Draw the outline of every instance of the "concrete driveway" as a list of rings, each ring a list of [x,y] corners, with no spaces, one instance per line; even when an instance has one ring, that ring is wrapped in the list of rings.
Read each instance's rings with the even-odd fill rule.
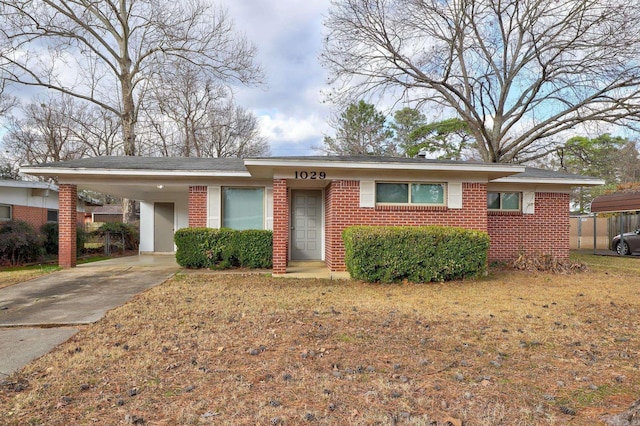
[[[141,255],[121,258],[81,265],[75,268],[57,272],[0,290],[0,379],[18,370],[31,361],[45,354],[61,343],[67,340],[79,330],[73,326],[96,322],[104,316],[106,312],[127,302],[134,296],[149,288],[160,284],[173,275],[179,268],[173,255]]]

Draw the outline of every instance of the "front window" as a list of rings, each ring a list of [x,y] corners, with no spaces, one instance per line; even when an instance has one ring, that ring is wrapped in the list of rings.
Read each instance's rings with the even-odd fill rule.
[[[445,184],[439,183],[376,183],[376,202],[384,204],[410,204],[433,205],[444,205]]]
[[[0,204],[0,221],[8,221],[12,219],[12,213],[11,206],[9,205],[4,205]]]
[[[521,194],[517,192],[487,192],[487,206],[488,210],[503,211],[520,211],[521,207]]]
[[[239,230],[254,229],[264,229],[264,188],[235,188],[227,187],[223,189],[223,214],[222,227]]]
[[[58,222],[58,211],[56,210],[48,210],[47,213],[47,222]]]

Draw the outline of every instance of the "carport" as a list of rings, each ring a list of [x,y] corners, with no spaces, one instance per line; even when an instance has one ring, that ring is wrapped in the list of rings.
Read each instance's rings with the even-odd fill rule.
[[[593,199],[591,206],[591,212],[596,216],[599,214],[618,214],[620,218],[620,224],[619,231],[624,242],[624,233],[633,229],[626,229],[629,225],[629,221],[625,220],[632,214],[636,215],[640,214],[640,192],[617,192],[615,193],[599,196]],[[594,253],[595,249],[596,221],[594,221]]]

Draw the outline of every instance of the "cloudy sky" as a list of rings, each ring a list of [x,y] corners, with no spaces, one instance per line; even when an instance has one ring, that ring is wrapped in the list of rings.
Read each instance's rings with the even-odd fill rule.
[[[270,142],[272,156],[292,155],[312,155],[318,153],[311,148],[322,145],[323,135],[332,133],[327,124],[331,106],[323,104],[321,92],[325,87],[326,75],[318,60],[322,44],[322,22],[328,10],[330,0],[280,0],[267,2],[262,0],[222,0],[221,5],[227,8],[236,25],[236,29],[246,34],[247,38],[257,46],[258,52],[257,59],[265,71],[266,83],[264,87],[254,88],[242,88],[237,91],[237,103],[254,112],[260,119],[262,133]]]

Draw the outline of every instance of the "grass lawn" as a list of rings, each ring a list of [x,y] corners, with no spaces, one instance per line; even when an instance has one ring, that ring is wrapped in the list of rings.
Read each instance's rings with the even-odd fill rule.
[[[600,425],[603,415],[623,412],[638,397],[640,340],[637,331],[640,303],[640,259],[578,255],[577,259],[590,263],[590,271],[574,275],[497,271],[482,279],[449,283],[378,285],[339,281],[280,279],[256,275],[180,274],[117,309],[0,385],[0,423],[13,425],[124,424],[174,425],[178,424],[261,425],[292,424],[355,425],[462,425]]]

